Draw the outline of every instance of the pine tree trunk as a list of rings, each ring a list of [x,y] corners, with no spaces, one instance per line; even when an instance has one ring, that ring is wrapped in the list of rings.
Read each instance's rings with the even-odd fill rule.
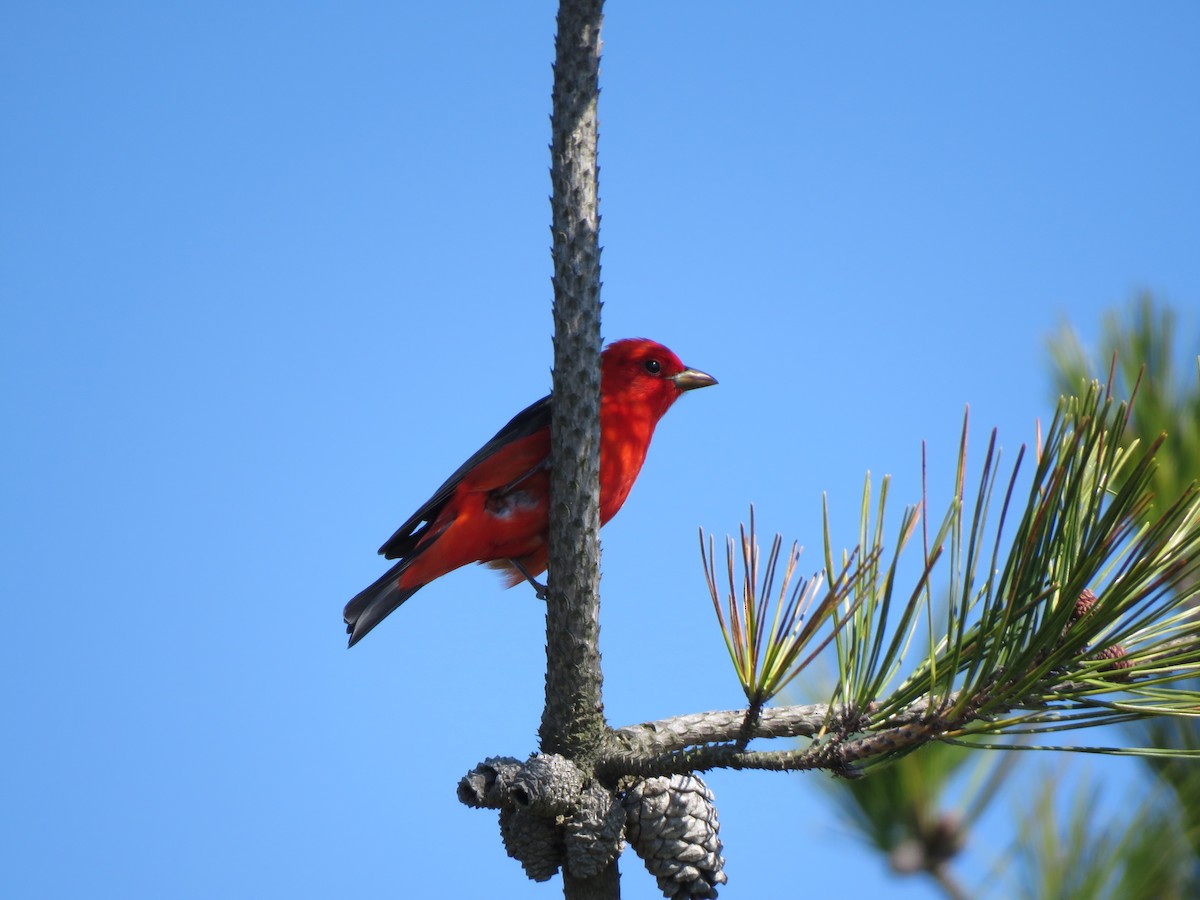
[[[554,358],[549,549],[546,704],[539,733],[542,752],[559,753],[590,769],[588,757],[595,753],[607,727],[603,715],[599,646],[599,524],[600,272],[597,146],[597,112],[602,0],[561,0],[558,16],[552,114],[552,222],[554,277]],[[620,900],[619,874],[616,859],[597,878],[579,879],[564,871],[564,896],[570,900]]]

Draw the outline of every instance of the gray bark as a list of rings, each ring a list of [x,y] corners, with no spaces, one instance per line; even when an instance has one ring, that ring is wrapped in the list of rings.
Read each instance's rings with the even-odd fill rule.
[[[554,358],[547,627],[548,664],[545,708],[540,733],[542,751],[577,759],[603,738],[604,728],[598,643],[599,525],[600,261],[596,150],[601,0],[562,0],[558,18],[552,116],[552,222],[554,274]]]
[[[590,761],[604,741],[606,730],[602,703],[599,646],[599,525],[600,273],[597,145],[597,112],[602,0],[560,0],[554,71],[551,150],[554,355],[548,581],[546,703],[539,731],[541,750],[570,758],[590,777]],[[616,900],[620,897],[619,874],[615,858],[599,874],[584,878],[563,870],[564,896],[570,900]]]

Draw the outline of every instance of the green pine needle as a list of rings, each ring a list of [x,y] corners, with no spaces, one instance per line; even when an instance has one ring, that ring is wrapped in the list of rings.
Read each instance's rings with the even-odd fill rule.
[[[794,543],[785,557],[781,555],[782,537],[775,535],[765,562],[761,567],[754,511],[751,506],[749,531],[742,525],[737,554],[733,538],[726,538],[727,591],[723,601],[717,579],[716,553],[713,538],[700,532],[701,553],[706,582],[735,672],[751,706],[753,715],[808,665],[847,621],[836,615],[837,608],[858,578],[858,569],[854,567],[855,554],[851,554],[841,572],[828,581],[823,574],[794,580],[801,549]],[[831,622],[831,633],[806,656],[800,657],[825,622]],[[783,570],[776,587],[777,573],[782,560]]]

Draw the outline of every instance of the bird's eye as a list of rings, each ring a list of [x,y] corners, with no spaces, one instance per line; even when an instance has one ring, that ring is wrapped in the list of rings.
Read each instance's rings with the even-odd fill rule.
[[[645,361],[644,366],[647,372],[653,375],[658,375],[661,369],[661,365],[659,361],[655,359],[650,359]]]

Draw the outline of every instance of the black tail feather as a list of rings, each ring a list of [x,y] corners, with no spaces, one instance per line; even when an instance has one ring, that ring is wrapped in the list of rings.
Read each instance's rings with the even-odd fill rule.
[[[349,601],[344,610],[344,619],[350,636],[348,646],[352,647],[387,616],[416,592],[422,585],[405,589],[399,586],[399,577],[408,562],[404,561],[394,566],[376,581]]]

